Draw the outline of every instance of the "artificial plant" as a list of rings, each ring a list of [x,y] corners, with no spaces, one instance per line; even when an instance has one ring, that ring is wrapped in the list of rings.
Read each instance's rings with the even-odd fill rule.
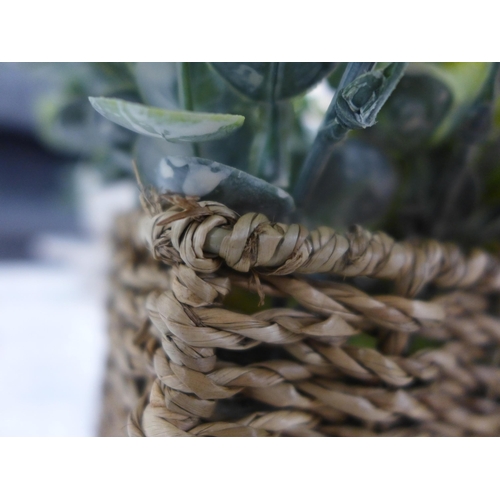
[[[132,175],[132,165],[135,161],[142,184],[160,191],[220,201],[239,212],[263,212],[274,220],[297,221],[312,226],[323,224],[342,229],[354,223],[381,228],[399,237],[420,236],[451,238],[464,244],[493,244],[500,231],[498,206],[500,169],[496,161],[500,140],[496,94],[498,63],[387,63],[97,63],[73,65],[58,69],[66,83],[66,92],[47,100],[41,108],[43,136],[54,145],[79,153],[112,175]],[[307,127],[307,118],[316,106],[310,92],[319,84],[334,95],[316,131]]]

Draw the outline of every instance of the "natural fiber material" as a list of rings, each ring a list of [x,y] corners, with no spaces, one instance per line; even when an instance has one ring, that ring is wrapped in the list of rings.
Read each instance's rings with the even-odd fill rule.
[[[116,255],[110,311],[111,344],[102,435],[124,434],[128,414],[128,433],[133,436],[255,436],[500,435],[500,320],[496,314],[496,295],[500,289],[500,264],[492,255],[477,249],[466,255],[454,245],[428,241],[398,243],[383,233],[370,233],[357,227],[344,236],[326,227],[309,232],[301,226],[272,223],[259,213],[240,216],[219,203],[171,198],[168,210],[158,200],[146,203],[150,213],[125,217],[116,225]]]

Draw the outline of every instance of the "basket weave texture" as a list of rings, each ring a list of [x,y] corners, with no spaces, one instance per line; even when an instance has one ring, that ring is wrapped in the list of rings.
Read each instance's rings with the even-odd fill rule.
[[[382,232],[371,233],[356,226],[345,235],[324,226],[311,232],[299,225],[270,222],[262,213],[240,216],[222,204],[175,197],[165,201],[145,201],[146,213],[132,213],[117,220],[114,238],[115,255],[110,302],[110,348],[100,435],[164,436],[500,436],[500,320],[496,304],[500,287],[500,261],[479,248],[466,255],[455,245],[432,240],[397,242]]]

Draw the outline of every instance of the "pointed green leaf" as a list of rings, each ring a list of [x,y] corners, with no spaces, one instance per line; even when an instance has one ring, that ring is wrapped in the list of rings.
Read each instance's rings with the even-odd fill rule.
[[[156,140],[148,139],[143,139],[136,144],[136,161],[141,181],[145,186],[151,186],[161,193],[175,193],[187,196],[198,196],[205,200],[219,201],[241,214],[252,212],[264,213],[272,220],[283,221],[286,216],[294,210],[294,202],[290,195],[281,189],[242,171],[208,159],[186,156],[163,156],[164,148]]]
[[[118,99],[88,97],[92,105],[103,116],[116,123],[135,132],[153,137],[160,138],[173,142],[198,142],[223,138],[241,126],[245,117],[238,115],[203,113],[163,109],[151,107]]]

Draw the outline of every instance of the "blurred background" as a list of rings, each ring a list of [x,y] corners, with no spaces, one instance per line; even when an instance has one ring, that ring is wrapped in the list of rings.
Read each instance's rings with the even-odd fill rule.
[[[0,436],[93,436],[97,431],[101,385],[105,362],[105,329],[106,265],[108,252],[106,233],[114,214],[133,205],[137,197],[136,189],[130,181],[120,180],[109,187],[97,171],[85,168],[85,156],[76,148],[61,152],[48,146],[50,142],[40,140],[41,103],[61,94],[62,71],[78,73],[78,65],[48,65],[0,63]]]

